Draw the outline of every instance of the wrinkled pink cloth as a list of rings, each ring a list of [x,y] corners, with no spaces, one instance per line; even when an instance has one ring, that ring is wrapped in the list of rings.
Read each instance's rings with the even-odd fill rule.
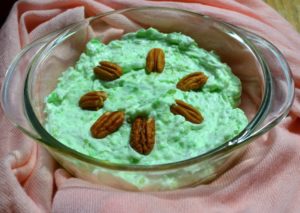
[[[0,212],[139,212],[299,212],[300,208],[300,60],[300,36],[283,18],[261,0],[193,0],[183,1],[107,0],[72,0],[68,1],[56,0],[23,0],[15,4],[0,32],[0,58],[1,84],[6,70],[13,57],[27,44],[33,40],[55,30],[89,16],[108,11],[127,7],[147,5],[176,7],[206,14],[253,31],[271,41],[282,51],[289,63],[293,73],[296,87],[296,96],[290,115],[270,132],[249,145],[246,153],[236,165],[210,184],[175,191],[148,193],[123,191],[96,185],[87,182],[70,176],[58,166],[44,148],[34,142],[9,123],[1,110],[0,125],[1,132],[0,163]]]

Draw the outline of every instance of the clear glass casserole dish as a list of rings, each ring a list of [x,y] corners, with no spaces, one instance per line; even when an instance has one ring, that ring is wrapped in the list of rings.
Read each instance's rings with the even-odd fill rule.
[[[287,114],[291,106],[294,95],[294,85],[290,70],[286,61],[278,49],[269,42],[259,36],[245,30],[197,13],[177,9],[156,7],[142,7],[120,10],[106,13],[83,20],[35,41],[23,49],[16,57],[9,68],[2,86],[1,104],[6,116],[19,128],[26,134],[46,147],[55,159],[68,171],[75,176],[97,183],[123,189],[149,191],[177,189],[207,182],[221,174],[242,154],[248,144],[280,122]],[[214,52],[220,56],[221,60],[230,66],[234,74],[239,77],[242,83],[242,94],[240,107],[244,110],[250,122],[240,134],[212,150],[193,158],[173,163],[147,166],[143,165],[124,165],[111,163],[93,158],[78,152],[66,146],[47,132],[44,127],[45,116],[44,111],[44,98],[56,87],[57,81],[63,71],[77,61],[80,54],[84,51],[86,43],[92,38],[100,38],[104,43],[108,43],[112,37],[117,40],[123,34],[147,27],[153,27],[164,33],[180,32],[193,38],[201,48]]]

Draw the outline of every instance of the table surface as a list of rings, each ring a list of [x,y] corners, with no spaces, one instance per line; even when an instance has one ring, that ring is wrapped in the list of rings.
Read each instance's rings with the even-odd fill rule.
[[[266,0],[264,1],[273,7],[276,10],[286,19],[300,32],[300,0]]]

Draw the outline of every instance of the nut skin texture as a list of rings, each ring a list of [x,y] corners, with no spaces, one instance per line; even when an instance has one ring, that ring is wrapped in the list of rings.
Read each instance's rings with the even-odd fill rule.
[[[152,150],[154,146],[155,142],[155,120],[152,118],[146,119],[148,118],[137,117],[134,121],[131,128],[130,141],[130,145],[134,150],[140,154],[144,155],[148,155]]]
[[[152,72],[156,72],[160,73],[163,72],[165,64],[165,55],[163,50],[159,48],[153,48],[148,52],[146,60],[146,71],[150,73]]]
[[[119,129],[122,125],[123,124],[125,115],[124,112],[120,111],[116,111],[114,112],[107,112],[105,113],[97,119],[95,123],[90,127],[91,134],[94,138],[98,138],[99,139],[104,138],[108,135],[113,133]]]
[[[96,111],[101,108],[103,107],[104,102],[107,98],[107,93],[106,93],[103,91],[92,91],[85,94],[80,98],[79,103],[78,103],[81,108],[82,109],[87,110],[91,110]]]
[[[196,109],[190,105],[180,100],[175,100],[176,104],[172,104],[170,107],[170,111],[175,115],[180,115],[182,116],[188,121],[195,124],[200,124],[203,120],[203,118],[200,112]]]
[[[122,68],[118,65],[114,63],[107,61],[101,61],[99,65],[94,68],[94,73],[100,80],[107,81],[112,81],[118,79],[122,74]]]
[[[189,74],[184,77],[177,83],[176,87],[181,90],[184,91],[198,90],[199,89],[203,87],[206,82],[207,82],[208,78],[203,72],[196,72]]]

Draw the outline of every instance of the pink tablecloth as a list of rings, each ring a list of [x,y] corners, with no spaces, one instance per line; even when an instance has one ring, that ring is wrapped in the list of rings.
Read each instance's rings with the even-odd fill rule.
[[[283,52],[291,67],[296,84],[296,98],[289,116],[279,125],[259,140],[250,145],[243,159],[236,165],[219,178],[210,184],[176,191],[156,193],[133,193],[94,185],[69,176],[64,170],[60,168],[43,148],[35,143],[10,124],[1,111],[0,126],[1,130],[0,165],[0,212],[147,212],[300,212],[300,57],[300,36],[289,24],[272,9],[260,0],[214,0],[162,1],[129,0],[125,1],[117,0],[72,0],[68,1],[58,0],[24,0],[15,4],[6,22],[0,32],[1,59],[0,63],[1,77],[2,82],[5,71],[14,56],[29,42],[39,37],[68,24],[99,13],[132,6],[150,5],[175,7],[187,9],[209,15],[256,32],[271,41]]]

